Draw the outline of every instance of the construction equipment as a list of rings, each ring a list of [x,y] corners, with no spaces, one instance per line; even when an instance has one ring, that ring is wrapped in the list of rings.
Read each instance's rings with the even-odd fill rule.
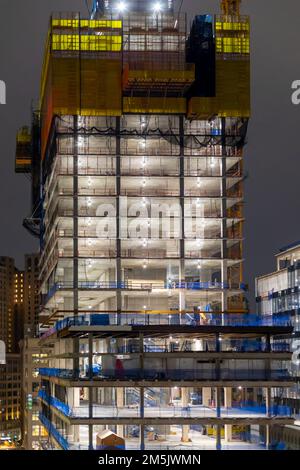
[[[240,8],[241,0],[222,0],[221,3],[222,14],[225,15],[236,16],[240,16]]]

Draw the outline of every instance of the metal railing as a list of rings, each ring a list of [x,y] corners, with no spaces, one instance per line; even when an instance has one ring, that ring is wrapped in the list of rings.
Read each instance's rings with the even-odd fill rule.
[[[112,369],[106,369],[93,376],[93,380],[144,380],[159,381],[176,380],[199,381],[239,380],[266,381],[275,380],[273,381],[290,380],[294,380],[287,370],[280,369],[276,370],[240,369],[230,369],[224,368],[219,370],[215,369],[208,369],[202,370],[188,369],[184,370],[172,369],[167,370],[127,369],[120,370]],[[89,374],[85,374],[78,370],[68,369],[46,368],[42,368],[38,370],[41,376],[62,378],[63,379],[76,380],[80,379],[85,380],[90,380]]]
[[[50,435],[52,434],[55,439],[64,450],[69,450],[69,444],[67,441],[60,433],[50,421],[41,413],[39,413],[39,419],[45,428],[46,428]]]
[[[178,312],[170,313],[151,313],[146,311],[141,313],[129,312],[119,314],[115,313],[92,313],[75,316],[71,316],[57,322],[54,327],[43,334],[41,338],[46,338],[52,334],[67,328],[74,326],[83,327],[87,326],[120,325],[183,325],[196,327],[197,326],[220,326],[243,327],[285,327],[290,326],[290,319],[288,316],[284,318],[267,318],[249,314],[215,314],[207,312],[204,319],[199,313],[182,313]],[[230,343],[230,352],[244,352],[248,351],[259,352],[267,352],[267,347],[260,342],[234,341]],[[271,343],[270,350],[273,352],[290,352],[290,345],[288,342]],[[223,343],[223,350],[225,352],[226,342]]]

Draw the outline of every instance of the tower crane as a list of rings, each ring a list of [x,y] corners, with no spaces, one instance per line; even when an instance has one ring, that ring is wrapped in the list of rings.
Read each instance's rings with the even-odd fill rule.
[[[96,17],[103,16],[104,13],[106,8],[108,7],[108,3],[110,3],[106,0],[93,0],[92,10],[91,15],[91,19],[95,19]]]
[[[221,0],[221,5],[222,13],[223,15],[236,16],[240,16],[240,8],[241,0]]]

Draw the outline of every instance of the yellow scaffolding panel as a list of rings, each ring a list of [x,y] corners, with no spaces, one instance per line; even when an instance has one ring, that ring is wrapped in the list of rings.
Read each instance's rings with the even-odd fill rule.
[[[208,97],[194,97],[190,99],[188,106],[188,117],[192,119],[207,119],[215,115],[222,117],[250,117],[251,108],[250,97],[250,62],[243,60],[239,61],[233,60],[229,61],[223,60],[217,60],[216,65],[216,97],[206,98]]]
[[[81,58],[81,87],[82,91],[81,98],[81,115],[100,115],[121,116],[122,93],[121,82],[122,67],[121,60],[106,59],[96,60],[85,58]]]
[[[66,34],[62,35],[58,34],[52,34],[52,51],[92,51],[115,52],[120,52],[122,47],[122,37],[119,35],[82,35]]]
[[[95,20],[81,19],[83,20],[75,19],[64,19],[58,18],[60,19],[53,18],[51,22],[52,28],[57,29],[78,29],[80,24],[80,28],[95,29],[122,29],[122,20]]]
[[[248,38],[224,37],[220,38],[216,38],[216,53],[220,53],[221,54],[223,53],[228,54],[250,54],[250,39]]]
[[[186,98],[173,98],[167,97],[163,98],[155,97],[123,97],[123,112],[125,113],[145,114],[186,114]]]
[[[31,171],[32,158],[31,157],[31,134],[29,129],[26,125],[18,131],[17,136],[16,143],[15,166],[15,173],[30,173]]]
[[[44,156],[53,116],[68,114],[77,115],[112,116],[120,116],[122,108],[122,21],[109,19],[93,20],[81,20],[77,17],[70,18],[52,18],[50,29],[47,40],[41,81],[40,98],[41,120],[41,138],[42,156]]]
[[[192,119],[207,119],[213,116],[217,115],[221,117],[250,117],[250,24],[248,16],[237,16],[217,15],[215,19],[216,53],[216,97],[193,97],[189,100],[188,107],[188,117]]]

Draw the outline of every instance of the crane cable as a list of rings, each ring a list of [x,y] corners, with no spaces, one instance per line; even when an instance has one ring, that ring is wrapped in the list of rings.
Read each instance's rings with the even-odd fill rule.
[[[91,12],[89,6],[88,0],[85,0],[85,4],[88,11],[89,17],[91,17]]]
[[[176,29],[177,25],[178,24],[180,15],[182,8],[184,0],[181,0],[181,1],[178,12],[177,18],[174,25],[174,29]]]

